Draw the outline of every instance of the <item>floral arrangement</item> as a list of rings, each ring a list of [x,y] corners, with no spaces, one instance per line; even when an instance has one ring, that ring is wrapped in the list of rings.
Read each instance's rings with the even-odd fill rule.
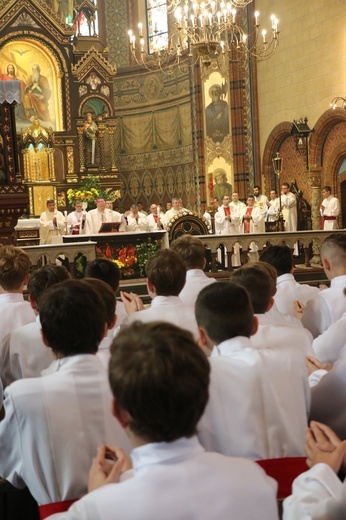
[[[131,246],[125,247],[119,250],[118,257],[117,259],[112,259],[115,264],[119,267],[124,276],[131,276],[135,274],[135,270],[133,267],[137,264],[138,260],[136,256],[136,246],[132,245]]]
[[[132,244],[121,247],[112,248],[108,245],[104,248],[97,246],[96,251],[97,256],[110,259],[119,267],[123,278],[136,278],[145,276],[145,266],[150,256],[160,248],[161,241],[148,239],[147,241],[136,245]]]
[[[80,188],[67,190],[67,197],[69,202],[73,207],[77,199],[79,201],[88,203],[88,207],[95,206],[98,198],[103,198],[106,200],[110,198],[113,200],[116,200],[121,197],[120,190],[113,191],[110,195],[104,190],[102,188],[99,179],[96,177],[89,174],[84,183]]]

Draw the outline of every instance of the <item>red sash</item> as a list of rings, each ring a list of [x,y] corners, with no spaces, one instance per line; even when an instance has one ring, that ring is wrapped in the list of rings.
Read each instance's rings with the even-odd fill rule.
[[[153,216],[156,224],[158,221],[158,215],[153,214]]]
[[[334,216],[322,216],[322,231],[324,228],[324,222],[327,221],[332,221],[336,220],[336,217]]]
[[[251,224],[250,220],[244,220],[244,233],[250,233],[250,224]],[[247,208],[246,211],[245,215],[247,215],[251,216],[253,208],[251,207],[252,208]]]
[[[68,510],[71,505],[79,499],[73,499],[71,500],[67,500],[59,502],[47,503],[49,504],[41,505],[39,506],[40,520],[43,520],[48,517],[56,513],[64,512]]]

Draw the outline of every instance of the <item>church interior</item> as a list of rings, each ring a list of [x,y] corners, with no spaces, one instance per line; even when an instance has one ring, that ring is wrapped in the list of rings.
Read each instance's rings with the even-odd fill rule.
[[[239,57],[234,47],[223,53],[212,47],[204,50],[191,39],[191,53],[183,43],[167,53],[155,50],[155,43],[175,32],[174,12],[166,8],[179,2],[146,2],[142,0],[14,1],[9,3],[1,0],[1,20],[0,66],[2,85],[0,124],[1,164],[0,193],[0,238],[3,243],[10,241],[18,218],[23,215],[38,217],[47,198],[55,198],[60,211],[70,210],[67,189],[80,187],[88,176],[95,174],[109,194],[121,191],[117,204],[122,212],[139,200],[148,208],[152,202],[164,204],[176,196],[182,197],[184,207],[201,214],[211,205],[218,171],[243,201],[257,184],[266,195],[284,181],[294,186],[305,209],[298,229],[319,229],[320,222],[311,222],[311,209],[320,205],[322,185],[330,185],[342,208],[339,227],[346,224],[346,201],[345,88],[346,74],[344,62],[346,52],[345,31],[346,11],[343,1],[294,2],[259,0],[238,2],[237,26],[249,28],[249,36],[269,26],[267,52],[257,46]],[[88,116],[98,131],[97,143],[87,143],[86,125]],[[279,179],[275,172],[272,161],[278,152],[283,162]],[[41,81],[40,91],[30,90],[35,73]],[[270,28],[273,8],[278,26],[276,35]],[[139,46],[149,39],[149,48],[142,52]],[[11,80],[19,81],[13,89],[9,85]]]
[[[0,0],[0,245],[26,245],[31,267],[66,266],[74,279],[83,278],[87,262],[100,258],[113,260],[130,295],[126,305],[141,302],[132,313],[142,312],[149,300],[162,295],[145,282],[147,260],[155,253],[166,251],[174,233],[203,235],[203,268],[216,286],[248,266],[271,244],[289,248],[302,267],[299,280],[319,291],[325,272],[322,268],[320,246],[330,232],[321,227],[321,203],[326,186],[340,202],[340,214],[329,216],[338,237],[345,241],[346,215],[346,0],[235,0],[231,2],[190,0]],[[168,231],[163,225],[151,233],[149,226],[139,234],[123,233],[120,243],[115,232],[113,243],[106,233],[94,242],[82,232],[82,224],[78,221],[79,236],[67,236],[67,217],[77,200],[83,204],[83,211],[93,209],[100,201],[123,215],[140,202],[147,212],[152,204],[165,208],[173,200],[180,202],[187,220],[175,222]],[[280,206],[272,228],[266,226],[255,239],[250,227],[251,208],[245,233],[216,235],[213,215],[225,194],[237,193],[244,204],[257,186],[266,197],[275,189]],[[38,221],[49,201],[64,217],[58,241],[39,247],[40,232],[18,235],[18,221]],[[0,517],[9,520],[38,520],[37,505],[29,495],[17,501],[16,491],[0,476]],[[284,183],[297,200],[298,225],[285,234],[281,220],[281,188]],[[264,311],[256,312],[245,289],[249,314],[268,314],[274,304],[275,288]],[[296,338],[306,325],[292,324],[289,347],[301,346]],[[307,386],[305,361],[312,351],[312,335],[308,333],[310,346],[300,355]],[[334,276],[341,278],[337,312],[345,286],[345,268]],[[284,401],[294,386],[290,380],[295,368],[284,370],[288,383]],[[97,185],[102,191],[88,200],[85,190]],[[299,452],[300,472],[307,470],[305,458]],[[211,351],[219,346],[203,332]],[[119,280],[110,298],[118,301]],[[344,326],[346,314],[344,309],[336,319]],[[213,227],[205,222],[205,214],[212,214]],[[255,321],[245,340],[257,332]],[[308,271],[315,257],[315,277]],[[124,323],[131,323],[124,304]],[[215,5],[222,4],[223,12],[215,12]],[[280,376],[271,374],[281,385]],[[139,291],[133,298],[132,287]],[[296,313],[303,315],[303,305]]]

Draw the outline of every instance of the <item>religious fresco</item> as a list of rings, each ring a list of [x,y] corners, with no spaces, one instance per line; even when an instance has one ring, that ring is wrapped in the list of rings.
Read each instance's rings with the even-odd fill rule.
[[[30,40],[21,39],[12,41],[0,49],[0,80],[17,80],[21,81],[22,103],[16,107],[16,126],[17,132],[27,129],[33,122],[37,117],[43,126],[50,127],[55,131],[63,130],[62,123],[61,103],[59,101],[59,71],[53,55],[48,49],[38,42]]]

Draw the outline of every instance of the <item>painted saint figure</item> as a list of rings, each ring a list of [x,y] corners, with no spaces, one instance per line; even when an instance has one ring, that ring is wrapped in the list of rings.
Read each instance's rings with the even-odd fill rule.
[[[217,143],[221,143],[226,135],[229,134],[229,114],[228,103],[222,98],[223,92],[222,86],[215,84],[210,87],[209,94],[212,100],[210,104],[206,108],[205,112],[206,114],[206,128],[208,137],[212,138],[213,141]]]
[[[25,93],[23,101],[27,117],[31,122],[36,118],[47,122],[52,121],[49,112],[49,100],[51,96],[51,91],[48,80],[46,77],[41,74],[41,67],[37,64],[32,64],[32,73],[27,86],[24,92]]]
[[[222,199],[225,195],[232,197],[232,186],[227,180],[227,176],[225,171],[221,168],[217,168],[214,172],[214,179],[215,183],[213,187],[213,196],[217,198],[221,205]]]

